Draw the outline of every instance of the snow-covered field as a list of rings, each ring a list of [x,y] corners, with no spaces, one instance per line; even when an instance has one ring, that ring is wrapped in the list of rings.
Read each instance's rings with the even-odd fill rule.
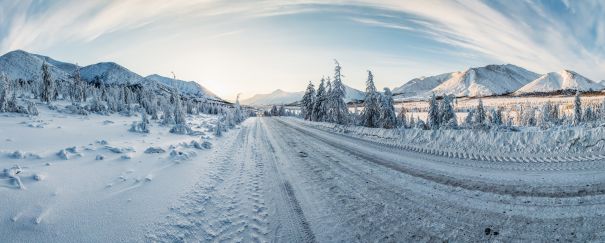
[[[31,118],[10,113],[0,114],[0,171],[0,203],[0,234],[5,242],[83,242],[92,241],[121,242],[141,239],[151,222],[161,221],[171,205],[184,189],[193,185],[209,165],[207,161],[215,154],[209,149],[195,149],[190,141],[214,143],[216,139],[208,131],[216,122],[216,116],[202,115],[190,117],[189,121],[193,129],[208,134],[200,136],[174,135],[168,132],[169,128],[153,124],[148,134],[128,132],[132,121],[139,121],[140,117],[90,115],[86,116],[68,115],[42,108],[39,116]],[[151,153],[150,147],[161,148]]]
[[[39,116],[34,118],[7,113],[0,116],[1,151],[0,168],[6,169],[0,178],[0,234],[5,242],[331,242],[488,241],[598,241],[603,239],[605,204],[605,156],[599,154],[603,144],[597,143],[599,149],[577,146],[577,150],[546,151],[550,137],[515,133],[509,136],[475,133],[477,141],[486,143],[485,147],[471,147],[462,139],[459,147],[447,147],[447,141],[422,141],[442,131],[407,130],[402,138],[392,130],[344,127],[323,123],[312,123],[292,118],[250,118],[221,137],[214,137],[211,132],[217,117],[208,115],[188,116],[188,122],[193,129],[205,133],[195,136],[170,134],[168,128],[152,123],[149,135],[129,132],[130,124],[140,117],[87,115],[67,115],[41,107]],[[571,136],[599,138],[602,128],[594,131],[571,131]],[[516,151],[501,151],[494,147],[506,139],[520,140],[519,144],[506,145]],[[209,147],[192,147],[192,141],[212,143]],[[472,130],[462,136],[469,141],[473,139]],[[502,137],[489,144],[490,136]],[[523,143],[524,136],[537,139]],[[487,154],[488,149],[500,151]]]

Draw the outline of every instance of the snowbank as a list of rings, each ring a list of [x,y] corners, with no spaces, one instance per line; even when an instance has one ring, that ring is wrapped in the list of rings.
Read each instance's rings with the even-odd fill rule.
[[[605,127],[588,128],[584,127],[559,127],[547,130],[531,129],[515,132],[506,131],[464,130],[448,130],[390,129],[370,128],[358,126],[346,126],[329,123],[311,122],[295,118],[283,118],[287,122],[293,122],[323,130],[397,146],[406,145],[420,148],[435,149],[448,152],[461,152],[490,155],[503,154],[508,156],[515,155],[537,156],[541,155],[552,156],[556,155],[567,156],[571,153],[600,154],[605,147]]]

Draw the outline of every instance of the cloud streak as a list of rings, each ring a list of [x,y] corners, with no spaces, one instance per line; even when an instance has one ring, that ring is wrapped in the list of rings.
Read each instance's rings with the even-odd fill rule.
[[[474,1],[427,0],[421,1],[375,0],[329,0],[325,1],[305,0],[278,1],[274,0],[244,1],[202,0],[198,1],[180,0],[167,1],[157,0],[100,0],[78,1],[68,0],[46,1],[0,1],[0,53],[18,49],[45,52],[59,50],[61,45],[78,46],[73,52],[87,53],[98,58],[115,58],[121,56],[133,66],[139,67],[150,62],[145,54],[151,50],[159,57],[169,57],[174,54],[161,50],[168,46],[179,49],[187,66],[205,65],[203,71],[180,71],[191,75],[189,79],[210,80],[231,87],[248,85],[250,76],[257,77],[275,63],[280,63],[282,68],[279,74],[266,73],[267,88],[274,88],[290,72],[293,76],[286,79],[304,84],[309,77],[305,73],[323,74],[315,64],[309,64],[305,72],[303,60],[342,58],[347,70],[384,69],[386,79],[399,82],[411,79],[420,73],[427,75],[434,71],[454,71],[446,69],[496,62],[516,64],[538,72],[555,71],[564,68],[575,70],[595,80],[605,79],[605,2],[596,0],[576,1]],[[238,77],[228,68],[217,67],[216,60],[223,57],[227,52],[232,59],[242,55],[239,62],[221,60],[221,63],[240,63],[241,73]],[[363,85],[363,73],[349,75],[353,81]],[[116,44],[99,51],[99,40]],[[295,52],[298,58],[289,60],[284,51]],[[288,83],[281,88],[293,90],[300,84]],[[389,61],[372,63],[382,57],[389,57],[396,62]],[[202,59],[199,53],[206,53]],[[143,67],[138,70],[153,69]]]

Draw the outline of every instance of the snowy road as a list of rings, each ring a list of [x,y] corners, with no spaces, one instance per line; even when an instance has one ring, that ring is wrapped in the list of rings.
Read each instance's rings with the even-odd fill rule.
[[[144,241],[186,241],[301,242],[436,241],[449,240],[460,241],[509,240],[551,241],[556,239],[567,240],[602,240],[605,236],[605,188],[603,184],[605,167],[603,161],[513,163],[463,160],[412,152],[388,147],[373,142],[310,128],[290,119],[266,118],[251,118],[225,138],[223,147],[212,158],[206,176],[179,200],[179,204],[171,209],[166,220],[151,227]]]

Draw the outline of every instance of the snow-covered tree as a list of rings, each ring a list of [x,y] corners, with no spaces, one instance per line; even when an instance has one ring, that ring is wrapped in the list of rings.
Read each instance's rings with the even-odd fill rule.
[[[42,84],[41,97],[41,101],[46,102],[50,102],[54,100],[55,89],[54,88],[54,81],[53,81],[50,73],[49,66],[45,61],[42,66]]]
[[[147,113],[146,112],[142,112],[141,115],[141,121],[139,122],[133,122],[129,131],[133,132],[144,133],[149,133],[149,129],[148,124],[149,126],[149,121],[147,117]]]
[[[503,125],[502,110],[498,108],[493,108],[489,117],[490,123],[492,125],[498,127],[502,125]]]
[[[236,123],[238,124],[242,122],[246,118],[239,101],[239,95],[238,93],[234,107],[234,118]]]
[[[404,106],[402,105],[398,114],[397,113],[397,118],[399,127],[406,128],[408,127],[408,123],[406,115],[406,110]]]
[[[574,98],[574,104],[573,111],[574,109],[572,124],[575,126],[579,125],[582,121],[582,105],[580,97],[580,93],[581,92],[577,91]]]
[[[71,77],[73,81],[73,86],[71,90],[71,97],[74,102],[81,102],[86,101],[86,94],[85,85],[80,75],[80,69],[81,68],[77,67]]]
[[[474,109],[470,109],[467,114],[464,121],[464,127],[469,128],[473,128],[474,126],[475,111]]]
[[[475,122],[477,126],[484,126],[486,123],[486,112],[483,103],[482,99],[480,98],[478,101],[477,110],[476,108],[474,122]]]
[[[304,95],[301,101],[301,114],[304,120],[312,120],[313,107],[314,107],[316,95],[314,86],[312,82],[310,81],[308,85]]]
[[[341,67],[339,63],[335,60],[336,65],[335,69],[334,80],[331,90],[329,98],[330,108],[329,112],[330,116],[330,120],[338,124],[346,124],[348,121],[348,109],[347,105],[344,100],[346,95],[346,90],[342,82]]]
[[[453,102],[453,97],[448,95],[446,95],[441,103],[441,107],[439,112],[440,118],[438,120],[440,124],[439,126],[441,127],[453,129],[458,127],[458,124],[456,114],[454,110],[452,102]]]
[[[594,121],[596,117],[594,112],[593,111],[592,106],[589,106],[585,109],[583,117],[586,122]]]
[[[35,102],[30,100],[30,101],[27,102],[27,114],[32,115],[30,116],[35,116],[39,115],[39,111],[38,110]]]
[[[428,117],[428,126],[432,129],[438,129],[440,125],[440,115],[438,102],[434,93],[433,93],[429,102]]]
[[[397,119],[394,106],[394,101],[392,95],[392,94],[389,88],[385,87],[384,90],[384,95],[382,95],[382,97],[380,107],[380,116],[381,126],[388,129],[395,128],[397,125]]]
[[[8,78],[4,73],[0,73],[0,112],[8,112],[9,110],[9,106],[8,101],[9,103],[10,88],[11,88],[9,83]]]
[[[544,104],[541,108],[542,108],[540,113],[539,126],[544,129],[545,129],[553,125],[558,125],[559,123],[558,111],[558,107],[549,101]]]
[[[378,127],[380,124],[380,106],[379,102],[380,96],[376,89],[373,79],[373,75],[371,71],[368,71],[368,78],[366,82],[366,92],[364,102],[364,109],[362,113],[362,125],[368,127]]]
[[[326,97],[327,93],[325,87],[325,79],[322,78],[322,79],[319,86],[317,90],[315,101],[313,108],[312,120],[315,121],[323,121],[327,114],[326,115],[325,109],[326,105],[325,103],[327,102]]]

